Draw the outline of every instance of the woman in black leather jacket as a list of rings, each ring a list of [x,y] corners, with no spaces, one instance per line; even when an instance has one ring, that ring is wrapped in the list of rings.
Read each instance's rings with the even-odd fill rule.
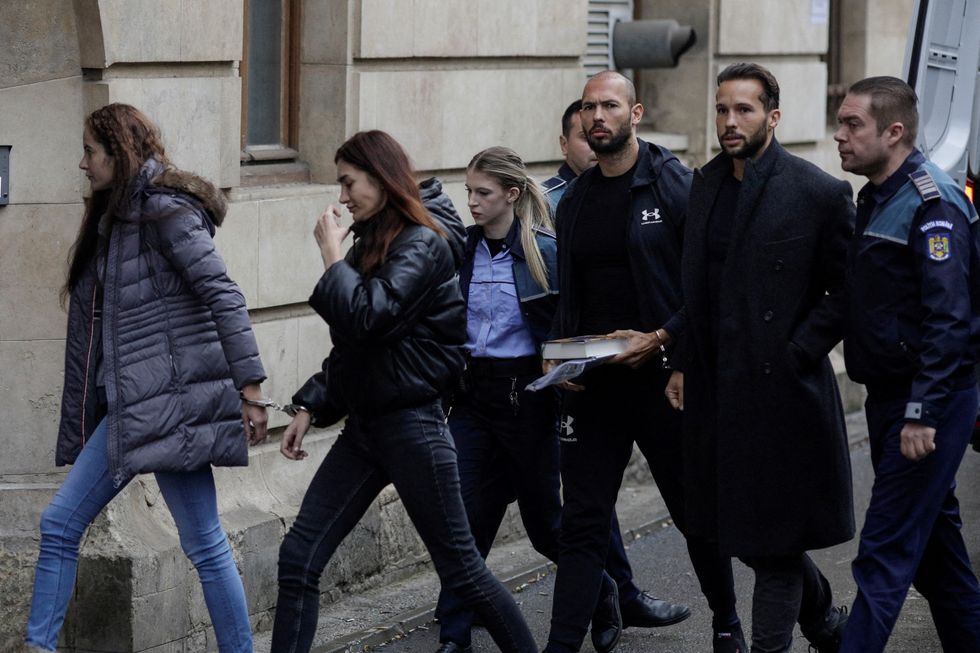
[[[441,581],[480,615],[498,646],[505,651],[537,651],[531,635],[510,593],[488,572],[471,535],[460,494],[455,452],[441,406],[441,397],[462,371],[466,311],[455,276],[454,258],[444,230],[435,223],[423,206],[407,155],[392,137],[382,131],[359,132],[341,146],[335,157],[342,201],[353,216],[353,227],[340,227],[338,209],[330,205],[320,217],[314,231],[326,269],[309,301],[330,326],[333,348],[323,368],[293,398],[300,409],[282,437],[281,452],[292,461],[306,458],[301,442],[312,422],[321,427],[347,416],[346,425],[310,483],[298,515],[279,551],[279,597],[271,650],[287,653],[311,649],[319,608],[319,576],[335,550],[386,485],[392,482],[431,556]],[[353,231],[356,241],[343,257],[342,242]]]

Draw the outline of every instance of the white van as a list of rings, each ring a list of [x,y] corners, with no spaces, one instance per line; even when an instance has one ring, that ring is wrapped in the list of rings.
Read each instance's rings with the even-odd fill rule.
[[[917,146],[925,155],[963,186],[975,205],[980,206],[980,87],[980,0],[916,0],[913,10],[905,58],[906,81],[915,89],[919,99],[920,122]],[[973,440],[973,448],[980,452],[980,415],[978,415]],[[980,363],[976,374],[980,382]]]
[[[905,58],[906,81],[915,89],[920,101],[920,124],[917,146],[932,161],[965,187],[976,205],[980,167],[980,0],[915,0]]]

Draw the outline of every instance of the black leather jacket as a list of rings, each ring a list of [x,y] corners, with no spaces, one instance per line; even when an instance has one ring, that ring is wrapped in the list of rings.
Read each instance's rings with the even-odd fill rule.
[[[366,238],[376,223],[357,224],[357,239],[344,260],[328,268],[315,288],[309,302],[330,326],[333,347],[320,372],[314,376],[293,396],[293,402],[311,409],[314,426],[328,426],[349,414],[377,414],[427,403],[442,397],[464,368],[465,306],[459,289],[451,243],[427,227],[407,225],[391,244],[384,262],[370,277],[357,271]]]

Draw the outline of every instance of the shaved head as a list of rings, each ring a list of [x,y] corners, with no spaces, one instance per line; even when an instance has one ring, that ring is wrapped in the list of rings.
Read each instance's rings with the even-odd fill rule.
[[[590,78],[586,85],[585,89],[587,90],[593,82],[614,82],[622,86],[622,95],[627,101],[628,106],[632,106],[636,104],[637,100],[635,87],[632,81],[620,73],[612,70],[607,70],[596,74]],[[586,91],[583,91],[584,96]]]

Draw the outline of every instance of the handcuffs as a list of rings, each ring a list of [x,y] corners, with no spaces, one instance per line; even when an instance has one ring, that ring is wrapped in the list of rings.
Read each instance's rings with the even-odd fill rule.
[[[285,413],[291,417],[295,417],[300,412],[311,413],[310,409],[299,404],[292,404],[282,405],[275,401],[267,398],[257,399],[248,399],[241,390],[239,394],[241,401],[247,405],[268,409],[278,410]]]

